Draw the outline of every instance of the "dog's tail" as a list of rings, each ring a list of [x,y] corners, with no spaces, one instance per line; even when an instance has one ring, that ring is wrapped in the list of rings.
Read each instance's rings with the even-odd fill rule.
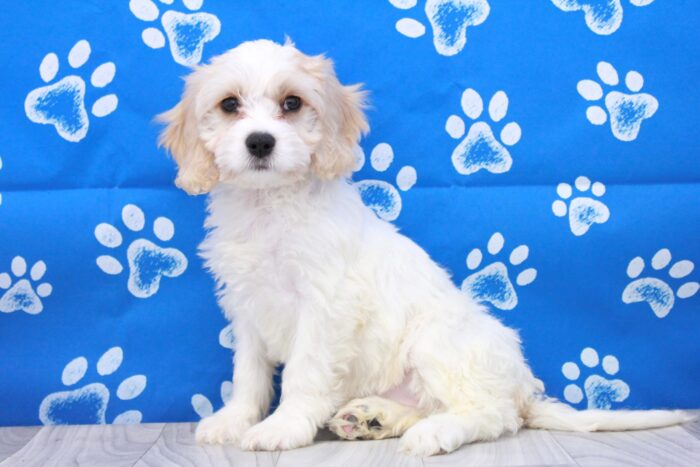
[[[593,409],[579,411],[568,405],[552,399],[531,401],[525,416],[525,426],[532,428],[579,432],[602,431],[613,431],[636,430],[663,427],[688,422],[696,418],[693,414],[680,410],[617,410],[613,411]]]

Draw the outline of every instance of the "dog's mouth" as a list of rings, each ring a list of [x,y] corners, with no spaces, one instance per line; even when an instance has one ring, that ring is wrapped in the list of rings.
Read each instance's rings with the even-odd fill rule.
[[[270,170],[271,166],[271,164],[267,161],[263,161],[257,160],[252,162],[252,169],[255,171],[265,171]]]

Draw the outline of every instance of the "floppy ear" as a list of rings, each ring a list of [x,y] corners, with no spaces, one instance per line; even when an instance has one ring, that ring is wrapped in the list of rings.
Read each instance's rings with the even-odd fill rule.
[[[195,104],[193,95],[192,84],[188,83],[181,101],[173,108],[157,116],[157,120],[167,125],[160,135],[159,145],[164,146],[172,155],[178,165],[178,173],[175,184],[189,194],[194,195],[209,192],[219,178],[219,172],[214,162],[213,154],[206,149],[200,138],[194,108]]]
[[[322,56],[310,58],[313,69],[309,71],[323,81],[324,107],[320,117],[324,129],[323,136],[316,151],[312,156],[312,169],[319,178],[331,179],[348,175],[355,166],[355,156],[352,150],[357,144],[361,136],[369,130],[368,124],[363,110],[366,106],[366,92],[361,89],[361,85],[344,86],[340,84],[334,72],[332,62]]]

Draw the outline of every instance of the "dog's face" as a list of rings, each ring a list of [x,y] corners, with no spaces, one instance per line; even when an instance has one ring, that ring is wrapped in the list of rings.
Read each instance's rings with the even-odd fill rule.
[[[328,179],[345,176],[352,170],[354,163],[353,149],[362,133],[367,130],[367,122],[363,113],[364,95],[359,86],[342,86],[335,76],[332,63],[321,56],[312,57],[302,54],[291,44],[281,45],[265,40],[244,43],[197,69],[187,78],[183,98],[177,106],[159,117],[167,126],[161,136],[161,142],[172,154],[179,166],[176,184],[190,194],[206,193],[217,183],[231,183],[244,188],[263,188],[291,183],[311,176]]]

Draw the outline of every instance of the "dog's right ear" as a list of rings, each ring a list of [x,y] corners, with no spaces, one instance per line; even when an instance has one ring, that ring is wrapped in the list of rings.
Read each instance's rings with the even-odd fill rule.
[[[188,82],[182,100],[173,108],[159,115],[157,120],[167,125],[159,137],[159,145],[165,147],[172,155],[178,165],[178,173],[175,184],[189,194],[195,195],[209,192],[219,179],[219,172],[214,162],[213,154],[206,149],[199,136],[198,126],[195,111],[194,93],[191,82]]]

